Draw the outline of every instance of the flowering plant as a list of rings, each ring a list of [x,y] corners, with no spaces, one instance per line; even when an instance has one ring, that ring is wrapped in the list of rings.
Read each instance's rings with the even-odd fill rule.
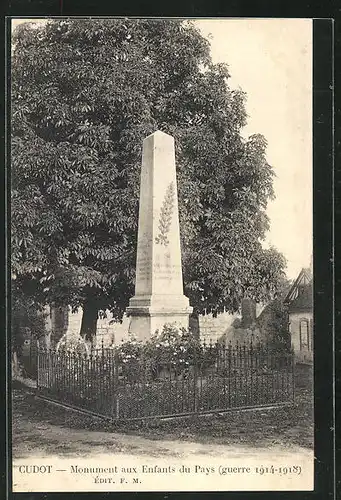
[[[66,333],[60,339],[56,346],[56,352],[72,352],[75,354],[80,354],[87,355],[89,352],[89,348],[84,338],[77,334],[71,333],[70,334]]]
[[[207,349],[193,333],[187,329],[179,327],[175,324],[165,324],[161,331],[157,331],[148,341],[144,342],[137,340],[134,336],[130,335],[128,339],[115,348],[119,369],[120,375],[132,382],[149,379],[153,380],[158,377],[161,373],[167,372],[177,376],[183,375],[195,366],[199,368],[212,363],[216,357],[216,353],[214,349]]]
[[[200,361],[201,357],[202,349],[199,339],[193,335],[190,331],[182,327],[179,327],[174,324],[166,324],[161,331],[157,331],[144,346],[144,356],[149,359],[152,364],[157,364],[159,368],[162,366],[167,369],[172,369],[179,373],[190,366],[196,361]]]
[[[143,346],[142,341],[140,341],[134,336],[130,334],[127,340],[123,341],[119,346],[118,345],[116,350],[117,354],[117,357],[120,362],[125,364],[130,362],[132,360],[140,359]]]
[[[134,335],[129,335],[128,339],[122,342],[116,349],[116,353],[117,359],[120,369],[120,374],[129,379],[130,380],[137,380],[140,370],[140,362],[142,357],[143,343],[137,339]]]

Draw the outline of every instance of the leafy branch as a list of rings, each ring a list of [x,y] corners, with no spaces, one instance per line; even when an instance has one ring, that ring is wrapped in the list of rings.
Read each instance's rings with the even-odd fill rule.
[[[170,228],[173,213],[175,197],[175,191],[174,184],[175,183],[171,182],[168,187],[166,191],[163,203],[161,209],[160,213],[159,226],[159,234],[155,238],[155,243],[163,245],[168,246],[169,242],[168,235]]]

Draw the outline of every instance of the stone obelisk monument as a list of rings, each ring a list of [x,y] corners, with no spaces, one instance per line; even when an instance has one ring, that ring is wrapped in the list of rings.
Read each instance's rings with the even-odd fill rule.
[[[143,151],[140,190],[139,216],[135,292],[135,296],[131,298],[126,313],[131,317],[129,332],[140,339],[148,339],[157,330],[161,331],[165,323],[174,323],[188,328],[189,316],[192,311],[188,298],[184,296],[183,291],[178,207],[174,141],[173,137],[160,131],[156,131],[145,139],[143,143]]]

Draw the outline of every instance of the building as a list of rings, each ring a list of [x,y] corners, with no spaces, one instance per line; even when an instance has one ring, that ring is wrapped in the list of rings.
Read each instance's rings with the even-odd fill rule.
[[[296,361],[300,363],[312,364],[313,360],[313,281],[310,269],[303,268],[296,279],[288,293],[284,301],[288,309],[289,321],[289,330],[291,337],[292,346],[294,350]]]

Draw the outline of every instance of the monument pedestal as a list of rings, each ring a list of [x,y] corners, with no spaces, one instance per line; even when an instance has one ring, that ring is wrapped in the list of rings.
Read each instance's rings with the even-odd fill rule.
[[[157,330],[161,330],[166,323],[175,323],[180,327],[188,328],[189,316],[192,311],[188,299],[183,293],[183,288],[177,191],[174,143],[173,137],[158,131],[144,139],[141,175],[137,252],[135,294],[130,300],[129,306],[126,311],[127,315],[131,317],[129,332],[140,339],[148,339]]]
[[[147,339],[158,330],[162,331],[164,324],[174,324],[180,327],[188,328],[189,320],[189,316],[192,311],[192,307],[190,307],[188,298],[184,296],[177,297],[166,295],[160,295],[158,296],[136,296],[130,299],[130,304],[126,311],[131,317],[129,328],[129,332],[142,340]]]

